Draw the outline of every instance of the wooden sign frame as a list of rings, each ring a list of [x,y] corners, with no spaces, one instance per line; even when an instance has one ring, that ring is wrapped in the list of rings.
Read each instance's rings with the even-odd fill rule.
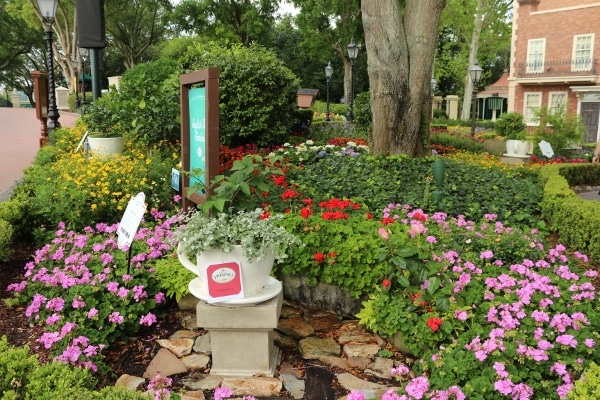
[[[47,126],[49,102],[49,86],[48,73],[43,72],[35,70],[37,71],[31,71],[30,73],[34,81],[34,97],[36,113],[36,117],[41,123],[40,132],[41,130],[41,136],[39,140],[40,149],[48,143],[48,131]]]
[[[188,172],[198,166],[204,171],[201,181],[208,186],[219,171],[219,153],[220,149],[219,136],[219,70],[215,68],[208,68],[180,76],[181,131],[181,159],[183,171]],[[187,210],[191,205],[190,203],[203,204],[210,193],[197,191],[193,193],[188,193],[190,188],[190,178],[187,174],[183,174],[182,185],[183,209]]]

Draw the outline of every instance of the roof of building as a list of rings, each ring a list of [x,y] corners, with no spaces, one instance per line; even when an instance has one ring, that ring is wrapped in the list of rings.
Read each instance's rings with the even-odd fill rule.
[[[504,69],[502,76],[493,84],[486,87],[485,90],[479,92],[477,97],[482,97],[482,95],[488,95],[490,96],[496,94],[501,97],[508,97],[508,71]]]

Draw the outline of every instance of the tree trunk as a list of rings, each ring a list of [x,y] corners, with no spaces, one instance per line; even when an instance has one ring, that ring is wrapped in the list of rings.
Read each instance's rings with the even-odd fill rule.
[[[474,25],[469,48],[469,62],[466,76],[464,81],[465,83],[465,87],[461,117],[462,120],[470,120],[471,118],[472,95],[473,91],[473,85],[470,76],[469,69],[473,66],[478,54],[480,37],[483,29],[483,15],[484,11],[488,5],[486,0],[477,0],[477,7],[474,18]]]
[[[373,120],[373,136],[372,153],[376,155],[405,154],[412,157],[428,154],[429,123],[431,119],[431,81],[438,25],[440,14],[447,0],[406,0],[403,8],[398,0],[371,0],[361,2],[371,95],[371,108]]]

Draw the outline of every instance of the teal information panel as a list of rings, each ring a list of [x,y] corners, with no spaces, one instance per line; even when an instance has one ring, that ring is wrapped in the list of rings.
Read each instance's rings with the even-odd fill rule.
[[[190,143],[190,170],[201,169],[205,174],[207,170],[206,165],[206,88],[200,87],[198,88],[193,88],[188,91],[189,109]],[[190,179],[190,186],[199,182],[206,186],[206,179],[204,174]],[[206,191],[200,191],[203,193]]]

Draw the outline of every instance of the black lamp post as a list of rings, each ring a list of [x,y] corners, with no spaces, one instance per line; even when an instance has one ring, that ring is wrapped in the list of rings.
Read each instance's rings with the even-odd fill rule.
[[[77,75],[79,71],[78,64],[79,66],[79,60],[76,58],[72,58],[72,63],[74,67],[76,75],[75,84],[75,97],[76,95],[75,105],[76,111],[80,106],[80,102],[78,86],[79,79],[78,79]]]
[[[481,77],[483,71],[481,67],[480,68],[476,59],[473,66],[469,71],[471,81],[473,85],[473,92],[472,90],[473,95],[471,113],[472,113],[471,132],[471,138],[474,138],[475,132],[476,120],[477,98],[477,94],[478,90],[477,87],[480,81]]]
[[[81,104],[82,108],[81,113],[83,114],[84,110],[83,109],[86,103],[85,86],[85,81],[84,77],[85,73],[85,56],[87,56],[88,49],[84,48],[79,48],[79,52],[81,65],[81,69],[80,74],[81,84],[82,100]]]
[[[325,68],[326,79],[327,85],[327,100],[326,117],[326,121],[330,121],[331,119],[330,106],[330,80],[332,76],[333,70],[333,69],[329,60],[328,64]]]
[[[54,72],[53,53],[52,43],[53,41],[53,34],[52,25],[54,24],[58,0],[37,0],[38,5],[45,28],[45,36],[47,48],[46,67],[48,73],[49,93],[48,116],[49,120],[47,128],[48,132],[52,131],[56,128],[60,127],[59,119],[60,115],[57,108],[55,86]]]
[[[348,58],[349,58],[351,65],[351,84],[349,96],[349,110],[348,118],[351,122],[354,117],[353,111],[354,95],[354,67],[355,61],[357,57],[359,49],[359,46],[355,44],[355,40],[353,36],[349,45],[347,45]]]
[[[431,111],[431,115],[433,118],[433,111],[434,101],[435,91],[437,90],[438,86],[438,84],[433,75],[432,76],[430,83],[430,87],[431,91],[430,95],[431,101],[430,105]]]

